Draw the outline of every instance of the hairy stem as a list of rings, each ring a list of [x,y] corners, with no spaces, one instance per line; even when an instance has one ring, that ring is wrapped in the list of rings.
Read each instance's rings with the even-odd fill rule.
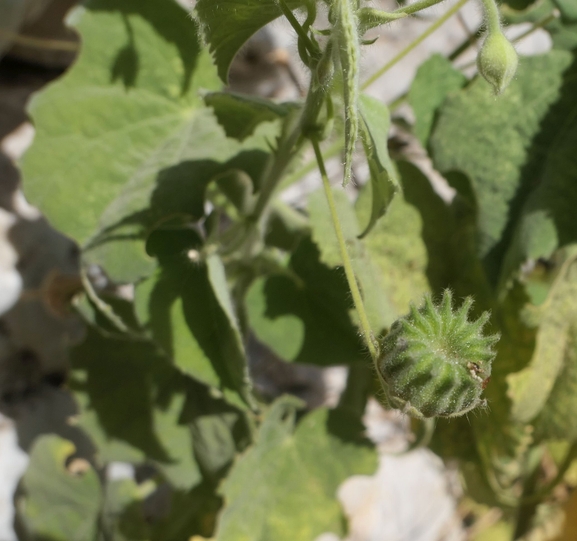
[[[303,27],[298,21],[290,9],[286,4],[284,0],[277,0],[277,4],[288,21],[304,44],[308,52],[313,58],[317,58],[320,53],[319,47],[312,41]]]
[[[501,23],[499,10],[495,0],[481,0],[484,8],[488,30],[490,32],[498,31],[501,27]]]
[[[375,342],[363,301],[355,275],[340,223],[335,202],[318,141],[314,136],[311,140],[321,175],[325,193],[329,207],[332,222],[334,227],[345,272],[348,283],[359,318],[361,329],[373,361],[376,362],[378,355],[377,347]]]
[[[431,7],[440,3],[445,0],[420,0],[409,5],[400,8],[391,12],[387,12],[373,8],[363,8],[359,14],[362,21],[362,29],[363,33],[368,30],[375,27],[410,15]]]
[[[432,34],[463,7],[469,0],[460,0],[456,4],[434,23],[420,36],[412,42],[404,49],[397,54],[394,58],[376,72],[363,83],[362,88],[364,90],[377,80],[401,60],[427,38]]]
[[[360,54],[358,28],[358,18],[354,0],[336,0],[333,7],[336,19],[333,37],[336,41],[343,75],[343,86],[345,117],[345,156],[343,186],[347,185],[351,178],[352,168],[352,160],[359,131],[358,105],[359,93],[359,74]]]

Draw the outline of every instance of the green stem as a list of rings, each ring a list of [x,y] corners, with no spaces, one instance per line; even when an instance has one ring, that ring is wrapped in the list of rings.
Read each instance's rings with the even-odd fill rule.
[[[262,217],[273,194],[276,190],[286,168],[298,151],[303,141],[303,137],[316,132],[319,128],[318,123],[318,117],[325,98],[325,88],[316,88],[314,80],[311,80],[307,97],[302,113],[296,123],[287,130],[288,134],[282,137],[274,160],[265,174],[261,190],[250,219],[254,223],[258,222]]]
[[[298,169],[284,178],[280,186],[280,190],[288,187],[302,179],[305,175],[316,169],[317,165],[316,159],[312,159],[307,162]],[[339,140],[334,142],[329,146],[325,150],[322,154],[324,160],[338,156],[342,149],[342,142]]]
[[[409,15],[428,8],[433,6],[445,0],[420,0],[414,3],[396,10],[392,13],[404,13]]]
[[[280,9],[304,44],[309,54],[314,58],[318,58],[320,51],[317,45],[310,39],[305,30],[296,18],[290,9],[286,4],[284,0],[277,0],[277,4]]]
[[[557,19],[557,15],[553,14],[550,14],[533,24],[533,26],[512,40],[515,44],[516,43],[524,39],[533,33],[537,30],[545,26],[554,20]]]
[[[549,15],[538,21],[531,27],[527,30],[517,37],[512,39],[512,43],[516,44],[523,40],[530,35],[540,28],[545,26],[557,18],[555,14]],[[462,71],[468,69],[476,64],[476,59],[463,65],[458,68]],[[451,56],[449,56],[450,61],[455,59]],[[477,33],[481,36],[481,31]],[[469,47],[467,47],[463,50],[465,50]]]
[[[347,249],[346,242],[340,223],[333,194],[328,177],[319,144],[316,138],[311,137],[311,141],[321,176],[325,193],[329,207],[332,222],[334,227],[345,272],[348,283],[359,318],[361,328],[370,353],[373,360],[376,363],[378,356],[377,348],[366,312],[363,301],[354,272],[351,260]]]
[[[482,0],[485,12],[487,23],[488,31],[491,32],[499,31],[501,27],[501,23],[499,9],[495,1],[496,0]]]
[[[456,4],[434,23],[420,36],[399,53],[390,61],[376,72],[363,83],[362,88],[364,90],[377,80],[433,33],[464,6],[469,0],[460,0]]]
[[[300,123],[291,130],[289,134],[282,139],[274,159],[265,174],[261,189],[253,211],[250,218],[253,222],[258,222],[262,216],[286,168],[296,153],[295,148],[300,137],[301,128]]]
[[[386,12],[375,8],[364,8],[360,10],[359,14],[362,24],[362,33],[377,26],[399,19],[426,9],[440,3],[445,0],[420,0],[409,5],[390,12]]]

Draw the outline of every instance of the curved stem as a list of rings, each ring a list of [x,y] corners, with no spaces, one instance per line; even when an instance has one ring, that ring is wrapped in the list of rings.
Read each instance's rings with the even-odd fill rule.
[[[418,1],[390,12],[385,11],[373,8],[364,8],[360,10],[359,15],[362,21],[362,29],[363,33],[370,29],[407,16],[418,12],[440,3],[445,0],[418,0]]]
[[[363,301],[355,275],[350,257],[347,249],[346,242],[340,223],[335,202],[318,141],[315,137],[311,137],[311,140],[321,175],[325,193],[329,207],[332,222],[334,227],[347,280],[359,318],[361,329],[373,361],[376,362],[378,355],[377,347],[373,335]]]
[[[434,23],[420,36],[401,51],[390,61],[376,72],[364,82],[361,88],[364,90],[378,79],[395,65],[403,58],[427,38],[432,34],[450,18],[460,10],[469,0],[460,0],[456,4]]]
[[[284,0],[277,0],[277,4],[288,21],[304,44],[309,54],[314,57],[318,57],[320,53],[319,47],[310,39],[305,30],[298,21],[290,9],[286,4]]]
[[[496,0],[482,0],[487,21],[487,25],[489,32],[498,31],[501,27],[501,23],[499,9],[495,1]]]

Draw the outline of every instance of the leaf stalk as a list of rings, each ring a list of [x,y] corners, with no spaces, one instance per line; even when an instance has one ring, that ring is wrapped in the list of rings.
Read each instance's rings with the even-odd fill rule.
[[[343,232],[340,223],[332,190],[318,141],[315,137],[311,137],[311,141],[321,176],[326,197],[330,212],[331,218],[337,239],[342,261],[349,287],[359,318],[361,329],[369,351],[374,363],[376,363],[378,358],[378,350],[376,342],[374,338],[357,281],[355,275]]]

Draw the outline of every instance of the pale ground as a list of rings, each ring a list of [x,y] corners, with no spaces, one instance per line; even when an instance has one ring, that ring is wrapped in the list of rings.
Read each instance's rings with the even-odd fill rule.
[[[14,363],[17,348],[32,347],[44,373],[57,371],[65,363],[64,342],[78,340],[81,332],[75,323],[47,315],[39,302],[12,306],[20,294],[22,285],[31,282],[39,284],[52,268],[68,271],[77,263],[68,241],[52,229],[16,192],[17,172],[5,158],[16,161],[33,140],[34,129],[23,117],[22,106],[29,93],[41,85],[34,79],[20,89],[1,79],[0,93],[0,310],[11,323],[12,334],[8,336],[0,329],[0,366]],[[406,420],[371,403],[365,416],[369,434],[377,443],[380,454],[379,468],[375,475],[353,477],[342,484],[338,494],[350,522],[350,532],[345,541],[456,541],[466,538],[456,511],[456,474],[447,470],[435,455],[423,449],[404,454],[396,454],[406,446]],[[27,465],[27,454],[17,445],[27,448],[33,435],[49,430],[54,423],[60,424],[71,405],[62,392],[41,385],[42,391],[15,410],[19,435],[14,420],[0,415],[0,541],[14,541],[12,495],[17,482]],[[374,96],[389,102],[406,92],[418,66],[434,52],[450,52],[467,37],[467,29],[474,30],[481,19],[479,6],[473,0],[438,31],[414,50],[367,91]],[[449,1],[415,18],[400,21],[384,29],[376,43],[364,49],[363,64],[365,77],[392,58],[453,4]],[[284,69],[263,62],[261,74],[256,76],[249,68],[238,65],[238,86],[265,93],[295,97],[296,89]],[[277,21],[258,47],[286,49],[296,78],[305,84],[302,67],[295,52],[295,39],[286,24]],[[293,377],[323,378],[329,400],[334,401],[346,378],[346,370],[337,367],[324,372],[311,368]],[[319,178],[312,173],[303,182],[287,191],[285,200],[301,204],[307,193],[318,186]],[[550,46],[545,32],[537,32],[516,47],[523,54],[533,54],[544,51]],[[5,15],[9,0],[0,0],[0,29],[17,28],[24,12],[12,10],[10,17]],[[120,464],[111,468],[111,476],[131,475],[131,468]],[[474,60],[474,52],[470,51],[457,62],[458,67],[468,65]],[[341,170],[338,159],[328,165],[336,182]],[[16,270],[16,264],[25,251],[33,261]],[[333,534],[324,534],[315,541],[339,541]],[[394,10],[395,2],[383,1],[374,5]],[[511,36],[521,35],[524,27],[507,29]],[[57,66],[62,58],[44,59],[45,64]],[[6,39],[0,39],[0,53],[8,47]],[[417,163],[426,168],[431,166],[421,157]],[[410,118],[411,111],[405,107],[401,113]],[[443,190],[442,178],[437,184]],[[450,198],[450,190],[443,193]]]

